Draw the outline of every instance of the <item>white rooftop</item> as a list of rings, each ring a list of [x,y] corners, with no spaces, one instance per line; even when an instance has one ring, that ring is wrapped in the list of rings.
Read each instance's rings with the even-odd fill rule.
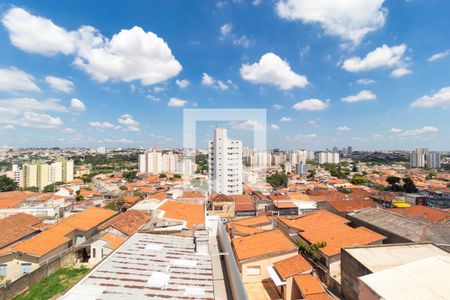
[[[360,277],[360,284],[368,286],[373,291],[381,298],[387,300],[421,300],[425,299],[430,300],[439,300],[450,299],[450,286],[449,282],[450,276],[450,256],[434,256],[368,275]]]
[[[430,243],[426,244],[399,244],[379,245],[345,248],[346,253],[347,252],[356,259],[368,269],[374,273],[394,267],[402,265],[429,257],[438,255],[450,257],[450,254],[436,246]]]

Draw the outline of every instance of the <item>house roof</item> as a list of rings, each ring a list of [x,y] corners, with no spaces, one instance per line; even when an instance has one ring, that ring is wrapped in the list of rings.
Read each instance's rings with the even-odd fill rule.
[[[289,201],[284,201],[280,202],[275,200],[273,203],[275,207],[280,208],[278,209],[289,208],[298,208],[293,202]]]
[[[140,200],[141,198],[139,196],[135,196],[131,195],[129,196],[125,196],[124,195],[123,200],[125,203],[134,204]]]
[[[230,197],[232,198],[235,203],[235,211],[255,211],[256,209],[255,203],[251,197],[247,195],[231,195]]]
[[[229,196],[222,194],[217,194],[215,197],[211,198],[211,201],[216,202],[233,202],[233,199]]]
[[[300,255],[294,256],[274,263],[274,267],[277,272],[283,280],[286,280],[287,278],[297,274],[312,271],[312,266],[304,257]]]
[[[232,244],[236,253],[236,255],[239,261],[247,259],[259,257],[269,255],[282,255],[287,252],[296,251],[297,247],[290,239],[283,234],[280,230],[276,229],[277,230],[267,231],[262,233],[251,235],[244,237],[240,237],[232,239]]]
[[[198,199],[197,198],[201,199],[205,198],[205,196],[197,192],[193,191],[184,191],[182,196],[180,198]]]
[[[37,230],[34,226],[41,223],[42,221],[41,219],[35,216],[29,214],[19,213],[5,218],[0,220],[0,248],[1,248],[25,237],[37,231]]]
[[[65,236],[74,230],[89,231],[107,220],[116,214],[116,212],[106,209],[94,207],[90,207],[82,212],[72,215],[55,224],[43,232],[36,235],[20,243],[13,247],[13,250],[20,252],[28,253],[37,256],[42,256],[71,240]]]
[[[248,226],[253,227],[270,224],[272,223],[272,220],[267,216],[263,216],[265,215],[261,216],[246,218],[234,221],[233,220],[233,224],[244,226]]]
[[[187,222],[187,228],[193,228],[194,224],[205,224],[205,215],[204,208],[203,204],[190,203],[186,202],[177,201],[169,200],[165,200],[158,208],[159,210],[164,211],[164,218],[170,218],[179,220],[183,220]]]
[[[150,212],[141,211],[137,210],[129,210],[116,216],[99,226],[98,229],[101,231],[106,229],[110,227],[114,228],[125,234],[129,236],[135,233],[141,226],[145,224],[151,219],[152,215]]]
[[[294,276],[294,281],[300,290],[302,294],[304,299],[311,300],[323,300],[332,299],[326,292],[320,281],[315,277],[311,275],[307,274],[302,274]]]
[[[161,201],[165,199],[166,199],[167,195],[167,193],[165,192],[157,192],[159,193],[152,194],[147,196],[147,198],[152,199],[156,199]]]
[[[362,209],[369,207],[376,207],[377,204],[374,201],[366,199],[360,199],[358,200],[346,200],[332,201],[328,201],[328,202],[336,211],[345,213]]]
[[[126,239],[117,235],[111,234],[113,233],[107,233],[105,234],[98,239],[101,240],[108,242],[107,243],[107,247],[114,250],[118,248],[121,244],[125,242]]]
[[[450,212],[424,206],[420,205],[416,206],[412,206],[407,208],[396,208],[390,209],[390,211],[411,217],[421,217],[431,222],[436,223],[442,222],[450,219]]]
[[[345,224],[349,223],[350,221],[337,215],[332,213],[325,210],[320,210],[313,212],[299,216],[293,217],[277,217],[280,221],[291,227],[295,228],[299,230],[306,230],[315,226],[323,224],[323,225],[340,223]]]
[[[236,224],[230,223],[229,227],[232,231],[232,234],[233,236],[238,235],[248,235],[260,233],[265,231],[264,230],[252,227],[244,226]]]

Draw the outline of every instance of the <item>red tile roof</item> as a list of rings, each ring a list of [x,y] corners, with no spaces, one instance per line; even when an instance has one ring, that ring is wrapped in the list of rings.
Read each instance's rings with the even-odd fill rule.
[[[272,224],[272,220],[267,216],[256,216],[258,217],[254,217],[246,218],[234,221],[232,222],[235,224],[243,226],[257,227],[259,226],[268,225]]]
[[[139,228],[145,224],[151,219],[152,215],[151,213],[143,211],[129,210],[116,216],[111,219],[98,227],[99,231],[101,231],[111,227],[116,229],[128,236],[130,236],[136,232]]]
[[[304,299],[313,300],[329,300],[333,299],[326,292],[320,281],[315,277],[311,275],[307,274],[303,275],[295,275],[294,280],[302,295]]]
[[[421,217],[429,221],[434,223],[445,222],[450,219],[450,212],[424,206],[419,205],[417,206],[413,206],[405,208],[397,208],[389,209],[390,211],[411,217]]]
[[[374,201],[366,199],[362,199],[360,200],[346,200],[332,201],[328,201],[328,202],[336,211],[345,213],[359,210],[370,207],[376,207],[377,204]]]
[[[29,214],[19,213],[5,218],[0,220],[0,248],[12,243],[25,237],[37,231],[35,226],[41,224],[42,220],[35,216]]]
[[[313,269],[311,265],[302,255],[297,255],[274,263],[274,268],[282,279],[285,280],[289,277],[298,274],[307,272],[311,272]]]
[[[163,216],[165,218],[169,218],[179,220],[183,220],[187,222],[187,227],[193,229],[194,225],[205,224],[205,218],[204,205],[202,204],[191,203],[178,201],[166,200],[158,209],[165,212]]]
[[[254,202],[250,196],[246,195],[231,195],[230,197],[234,200],[235,204],[235,211],[254,211],[256,210],[256,206]]]

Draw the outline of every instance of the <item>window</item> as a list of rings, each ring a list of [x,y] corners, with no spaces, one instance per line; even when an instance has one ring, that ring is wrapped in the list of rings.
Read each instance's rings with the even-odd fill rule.
[[[21,266],[21,274],[24,275],[29,273],[33,270],[32,269],[31,263],[22,263]]]
[[[214,211],[223,211],[223,206],[221,205],[218,205],[214,206]]]
[[[104,256],[103,247],[101,250],[101,256],[103,259]]]
[[[248,266],[246,272],[248,276],[256,276],[261,274],[261,271],[260,266]]]
[[[6,277],[7,275],[7,265],[5,264],[0,264],[0,276]]]
[[[95,258],[96,256],[96,248],[93,248],[92,251],[92,257]]]

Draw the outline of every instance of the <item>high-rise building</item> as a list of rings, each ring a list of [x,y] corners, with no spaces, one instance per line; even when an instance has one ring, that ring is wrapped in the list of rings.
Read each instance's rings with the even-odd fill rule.
[[[410,156],[410,166],[416,168],[422,168],[426,167],[426,158],[429,152],[427,148],[417,148],[414,152],[413,150]]]
[[[321,152],[317,153],[317,160],[319,164],[323,164],[328,163],[338,164],[340,161],[338,152],[333,152],[327,151],[325,152]]]
[[[300,164],[296,164],[296,174],[298,175],[302,175],[306,174],[309,170],[309,166],[307,164],[303,163],[298,163]]]
[[[432,151],[431,150],[428,154],[428,155],[426,158],[426,168],[433,169],[437,169],[441,168],[441,157],[440,152]]]
[[[242,142],[238,140],[230,140],[227,136],[227,130],[223,128],[215,128],[214,133],[214,140],[209,142],[209,188],[211,193],[214,192],[221,193],[227,195],[242,194],[242,180],[243,176],[242,157]]]
[[[158,174],[162,172],[163,168],[162,167],[162,153],[155,150],[151,150],[139,155],[138,163],[138,167],[139,173],[143,174],[148,173]]]
[[[97,153],[102,154],[106,154],[107,150],[106,147],[98,147],[97,149]]]
[[[72,160],[62,159],[57,159],[54,163],[50,164],[38,161],[37,162],[27,163],[22,166],[21,174],[21,178],[19,184],[22,188],[36,187],[42,189],[46,186],[53,183],[60,182],[68,182],[73,180],[74,168],[74,163]]]

